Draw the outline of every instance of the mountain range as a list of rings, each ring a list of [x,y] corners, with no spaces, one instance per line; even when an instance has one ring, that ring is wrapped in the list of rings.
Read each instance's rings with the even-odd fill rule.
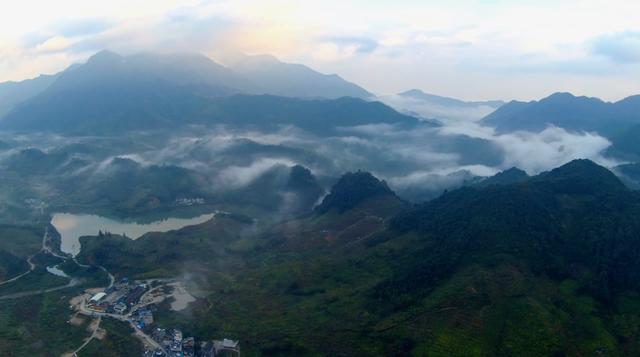
[[[284,64],[272,58],[249,58],[236,66],[251,74],[258,84],[231,69],[222,66],[203,56],[197,55],[157,55],[143,54],[124,57],[112,52],[103,51],[91,57],[85,64],[75,66],[57,75],[50,85],[18,104],[5,115],[0,123],[3,129],[30,131],[50,131],[60,133],[113,133],[125,130],[176,127],[192,124],[231,124],[263,126],[294,125],[311,130],[330,130],[335,127],[378,123],[409,123],[417,121],[377,102],[368,102],[356,97],[368,96],[367,92],[335,76],[325,76],[303,66]],[[320,99],[330,92],[336,99]],[[261,92],[289,96],[259,95]],[[307,97],[307,100],[292,97]]]
[[[357,85],[347,81],[335,74],[327,75],[315,71],[304,65],[285,63],[270,55],[261,55],[257,56],[244,56],[234,62],[230,68],[256,84],[258,93],[278,96],[334,99],[346,96],[364,99],[374,98],[374,95]]]
[[[201,342],[220,336],[241,340],[243,356],[640,356],[640,163],[638,96],[613,103],[561,92],[535,102],[467,102],[413,90],[377,99],[356,84],[267,56],[242,56],[223,65],[197,54],[138,54],[125,57],[105,50],[59,74],[0,86],[0,355],[60,355],[84,343],[92,316],[81,317],[69,308],[69,299],[89,289],[110,284],[107,275],[139,281],[180,279],[195,299],[180,311],[171,310],[172,297],[149,306],[155,324],[141,329],[151,334],[159,327],[178,327]],[[60,212],[90,214],[128,221],[211,214],[210,221],[161,233],[152,232],[135,239],[103,231],[79,238],[82,248],[75,260],[50,256],[61,243],[50,216]],[[586,131],[609,139],[614,146],[595,157],[613,167],[612,171],[580,156],[571,141],[535,136],[549,125],[561,127],[572,141]],[[105,338],[91,340],[86,351],[100,350],[105,355],[141,354],[128,326],[114,328],[111,316],[102,316]],[[547,162],[564,164],[528,172],[516,167],[560,153]],[[48,267],[59,267],[69,278],[50,275]],[[66,281],[79,281],[78,286],[64,286]]]
[[[400,110],[412,115],[424,118],[443,120],[470,120],[475,121],[480,119],[493,112],[506,103],[500,100],[488,101],[465,101],[449,97],[445,97],[426,93],[418,89],[412,89],[395,95],[379,97],[380,100]]]
[[[614,103],[606,102],[596,98],[574,96],[569,93],[556,93],[539,101],[525,102],[512,101],[506,104],[484,118],[483,123],[494,127],[500,132],[508,132],[516,130],[541,131],[547,126],[552,125],[573,131],[582,131],[597,132],[608,137],[614,136],[634,125],[640,123],[640,117],[637,113],[640,108],[640,96],[632,96]]]
[[[104,81],[126,78],[153,81],[160,81],[179,86],[186,86],[201,94],[217,96],[242,93],[247,94],[266,94],[289,97],[334,99],[346,96],[366,99],[374,95],[354,84],[346,81],[336,75],[326,75],[315,71],[303,65],[284,63],[271,56],[244,56],[235,62],[231,68],[219,64],[204,55],[184,53],[172,54],[143,53],[125,56],[110,51],[104,50],[92,56],[86,63],[73,65],[66,70],[53,75],[42,75],[36,78],[19,82],[0,83],[0,117],[22,102],[42,92],[54,83],[60,91],[66,86],[105,83]],[[55,83],[59,77],[65,77],[59,83]]]
[[[313,214],[273,226],[254,237],[244,235],[247,223],[237,218],[225,225],[223,220],[169,234],[151,234],[134,241],[115,237],[83,238],[82,262],[103,265],[120,274],[152,274],[179,262],[209,276],[209,270],[229,274],[229,280],[208,280],[207,300],[216,302],[202,315],[198,307],[179,318],[189,321],[191,333],[204,335],[215,326],[223,326],[224,332],[234,336],[253,336],[243,345],[250,353],[288,355],[415,355],[482,356],[601,355],[633,355],[640,352],[637,337],[639,276],[640,228],[635,217],[640,213],[640,196],[626,188],[610,171],[587,160],[577,160],[531,178],[514,168],[483,184],[453,190],[432,201],[412,206],[397,198],[384,182],[365,172],[347,173],[336,183]],[[183,247],[170,245],[175,238],[198,240],[200,249],[190,250],[191,240]],[[218,265],[201,264],[207,249],[213,249]],[[153,252],[154,259],[139,259],[147,251]]]
[[[56,79],[58,75],[41,75],[33,79],[26,80],[19,82],[8,82],[0,83],[0,118],[17,105],[29,99],[43,91],[53,83]]]

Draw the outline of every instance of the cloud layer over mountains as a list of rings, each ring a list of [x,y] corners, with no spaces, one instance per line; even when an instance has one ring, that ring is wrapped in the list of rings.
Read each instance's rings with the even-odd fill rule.
[[[609,167],[617,166],[621,160],[606,155],[612,139],[601,132],[579,129],[583,123],[593,123],[574,110],[594,101],[605,115],[611,107],[629,113],[636,101],[632,98],[615,105],[565,94],[557,94],[538,102],[526,103],[493,101],[467,102],[412,90],[380,99],[397,110],[381,103],[354,98],[322,99],[322,91],[339,96],[357,93],[367,96],[367,91],[337,77],[323,75],[303,66],[282,63],[272,57],[240,59],[239,72],[220,65],[203,56],[142,54],[124,57],[111,52],[101,52],[88,61],[52,78],[53,82],[10,110],[0,125],[27,134],[6,136],[7,147],[2,156],[9,160],[31,146],[41,149],[43,153],[32,152],[26,157],[42,161],[52,160],[50,171],[97,180],[114,172],[110,168],[135,164],[141,168],[178,167],[188,171],[174,171],[170,175],[185,175],[210,192],[235,191],[250,187],[276,171],[298,165],[306,167],[326,185],[347,171],[366,170],[385,180],[403,197],[416,201],[433,198],[444,190],[468,184],[514,166],[534,175],[578,158],[587,158]],[[496,130],[484,115],[493,109],[501,121],[513,125],[512,130]],[[550,120],[537,130],[516,124],[535,122],[536,114]],[[284,89],[293,95],[299,93],[307,98],[289,98],[263,94],[281,94]],[[557,115],[545,115],[540,108],[553,107]],[[125,145],[111,146],[107,140],[116,140]],[[616,123],[629,126],[634,124],[625,119]],[[311,95],[305,88],[315,88],[315,95]]]

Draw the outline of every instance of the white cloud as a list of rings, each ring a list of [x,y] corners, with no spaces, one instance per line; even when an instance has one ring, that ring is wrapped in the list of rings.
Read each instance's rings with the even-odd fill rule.
[[[248,185],[268,171],[273,168],[280,165],[291,166],[295,164],[293,161],[287,159],[269,158],[254,161],[248,166],[231,166],[222,170],[217,177],[216,184],[219,186],[215,189],[234,189],[244,187]]]
[[[44,42],[36,46],[35,51],[39,53],[58,52],[68,49],[72,44],[73,42],[69,39],[62,36],[55,36],[50,38]]]
[[[19,79],[61,69],[103,47],[126,51],[158,49],[194,50],[212,55],[227,50],[251,53],[267,52],[293,62],[302,62],[328,73],[337,73],[379,94],[392,93],[415,87],[446,95],[475,99],[539,98],[555,90],[566,90],[614,99],[640,91],[640,83],[634,79],[640,74],[638,65],[618,68],[615,63],[597,62],[598,55],[591,50],[592,40],[613,33],[632,33],[640,31],[637,15],[640,11],[640,3],[626,0],[611,0],[604,6],[600,0],[530,1],[433,1],[402,0],[394,3],[357,0],[353,1],[237,0],[204,1],[200,0],[115,0],[111,1],[63,0],[52,2],[29,0],[19,2],[2,0],[0,16],[0,80]],[[52,51],[65,51],[65,56],[51,56]],[[41,40],[34,43],[24,40],[33,36]]]
[[[453,125],[446,126],[441,129],[442,135],[463,135],[488,140],[499,146],[506,154],[501,168],[509,168],[514,166],[524,170],[531,174],[535,174],[561,165],[574,159],[587,158],[608,167],[614,167],[617,163],[603,156],[603,151],[612,144],[606,138],[594,133],[577,133],[569,132],[562,128],[551,126],[538,133],[522,131],[504,134],[496,134],[493,128],[485,127],[473,122],[457,122]]]

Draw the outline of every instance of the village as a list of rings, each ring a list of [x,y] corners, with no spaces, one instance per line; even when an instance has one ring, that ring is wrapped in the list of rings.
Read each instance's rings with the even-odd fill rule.
[[[112,282],[106,289],[90,289],[82,295],[72,299],[70,309],[79,314],[96,318],[110,318],[129,323],[134,330],[136,336],[143,342],[144,348],[143,357],[187,357],[240,356],[240,347],[238,341],[228,339],[205,341],[197,341],[194,337],[184,336],[180,328],[172,327],[158,326],[154,319],[153,311],[157,311],[159,303],[172,296],[171,291],[184,289],[183,283],[172,279],[139,280],[131,281],[125,277],[116,282]],[[99,321],[94,330],[94,335],[98,335]]]

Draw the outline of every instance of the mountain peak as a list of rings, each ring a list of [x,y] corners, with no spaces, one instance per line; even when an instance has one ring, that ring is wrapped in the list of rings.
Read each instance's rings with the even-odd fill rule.
[[[500,108],[483,119],[484,123],[494,127],[501,133],[518,130],[533,131],[541,131],[551,125],[569,130],[584,131],[595,131],[603,135],[619,130],[619,125],[626,125],[625,122],[635,122],[636,118],[630,113],[621,112],[610,103],[605,102],[598,98],[582,96],[575,96],[571,93],[559,92],[537,101],[525,102],[512,102]]]
[[[556,92],[545,98],[546,99],[573,99],[577,97],[572,94],[573,93],[568,92]]]
[[[332,188],[330,194],[325,197],[322,202],[316,209],[319,213],[324,213],[334,209],[343,212],[358,205],[369,198],[381,196],[395,196],[395,193],[387,186],[386,182],[378,179],[369,172],[358,171],[356,172],[349,172],[342,176],[336,184]]]
[[[592,97],[582,96],[576,96],[571,93],[567,92],[556,92],[549,96],[540,100],[539,103],[555,104],[570,103],[578,101],[578,102],[582,102],[605,103],[601,99]]]
[[[415,89],[415,88],[400,93],[397,95],[404,96],[415,96],[417,97],[424,96],[426,93],[419,89]]]
[[[534,178],[534,182],[547,184],[556,192],[571,194],[594,194],[600,192],[622,191],[627,190],[625,186],[612,172],[590,160],[586,159],[577,159],[557,168],[539,175]]]
[[[287,187],[295,189],[302,188],[306,188],[310,186],[317,186],[317,182],[315,177],[309,169],[301,165],[295,165],[291,167],[287,184]]]
[[[114,63],[122,61],[123,57],[115,52],[108,50],[101,50],[92,56],[88,59],[87,63],[97,64],[106,63]]]
[[[511,184],[525,181],[529,178],[528,174],[524,171],[515,167],[511,168],[503,171],[478,183],[478,186],[484,187],[492,185],[500,185]]]

